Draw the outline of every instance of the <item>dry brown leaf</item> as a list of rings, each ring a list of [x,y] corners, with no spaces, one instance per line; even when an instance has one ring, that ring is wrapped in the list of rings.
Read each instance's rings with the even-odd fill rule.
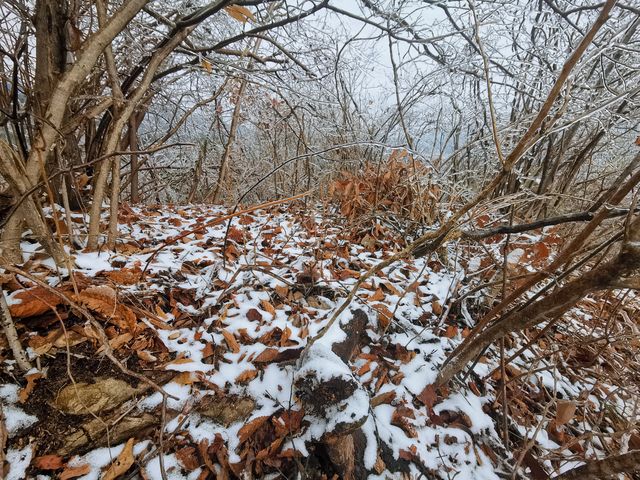
[[[458,327],[453,325],[448,325],[445,331],[445,335],[446,337],[451,339],[455,337],[458,333]]]
[[[243,426],[238,432],[239,443],[243,443],[261,427],[269,418],[269,416],[261,416],[255,418]]]
[[[240,244],[244,244],[247,239],[247,235],[245,231],[246,230],[233,226],[229,228],[228,237],[228,239],[232,240],[237,243]]]
[[[136,317],[132,310],[118,302],[116,291],[107,285],[93,286],[89,287],[76,296],[76,301],[91,310],[102,315],[122,329],[134,332],[136,327]]]
[[[260,305],[261,303],[261,308],[268,313],[274,318],[276,317],[276,312],[275,308],[269,301],[265,300],[261,300]]]
[[[231,5],[224,8],[227,13],[233,18],[243,23],[245,23],[250,20],[255,21],[256,19],[252,12],[246,7],[237,5]]]
[[[207,60],[202,60],[201,65],[207,72],[211,74],[213,69],[213,65]]]
[[[125,445],[122,451],[115,461],[110,466],[104,474],[101,480],[114,480],[121,475],[122,475],[134,464],[133,448],[134,442],[134,438],[130,438]]]
[[[58,455],[52,454],[36,457],[33,461],[33,466],[38,469],[43,470],[55,470],[63,468],[64,464],[63,457]]]
[[[26,318],[44,314],[44,313],[51,312],[51,308],[57,306],[62,302],[59,296],[42,287],[36,287],[16,292],[11,297],[11,305],[8,307],[13,318]],[[21,303],[14,303],[17,299]]]
[[[35,389],[37,380],[44,377],[43,373],[37,372],[35,373],[25,375],[26,381],[27,379],[27,384],[24,388],[20,390],[18,397],[20,403],[25,403],[32,392]]]
[[[385,295],[381,288],[377,288],[374,294],[370,295],[368,299],[370,301],[378,301],[376,302],[382,301],[385,299]]]
[[[253,359],[253,362],[258,363],[268,363],[274,360],[278,356],[279,350],[272,348],[267,348],[261,352],[258,356]]]
[[[135,284],[141,280],[142,270],[138,267],[133,268],[124,268],[117,270],[109,271],[105,272],[105,276],[113,282],[117,284],[126,285],[131,285]]]
[[[431,304],[432,306],[432,311],[435,315],[439,316],[442,314],[443,310],[442,306],[438,300],[434,299]]]
[[[176,456],[178,461],[181,465],[186,471],[191,471],[195,470],[200,467],[200,461],[196,452],[196,448],[190,446],[186,446],[176,451]]]
[[[92,470],[89,464],[85,464],[77,467],[68,467],[59,475],[59,480],[67,480],[81,476],[86,475]]]
[[[563,425],[567,423],[574,417],[577,407],[576,403],[573,401],[566,400],[564,401],[558,401],[555,421],[557,425]]]
[[[434,384],[432,384],[426,386],[423,390],[418,396],[418,399],[426,406],[428,410],[431,410],[435,404],[437,400],[437,396]]]
[[[222,329],[222,334],[228,346],[233,353],[237,353],[240,351],[240,347],[233,334],[224,329]]]
[[[248,310],[246,315],[249,320],[254,321],[261,321],[262,319],[262,315],[257,309],[253,308],[252,308]]]
[[[282,298],[285,299],[287,298],[289,292],[289,288],[286,286],[277,285],[275,288],[276,293]]]
[[[240,384],[249,382],[249,381],[253,379],[258,375],[258,371],[254,369],[250,369],[243,372],[236,377],[235,382]]]
[[[391,322],[393,315],[391,311],[383,304],[379,303],[372,306],[378,313],[378,321],[380,326],[382,330],[385,330]]]
[[[378,395],[371,399],[371,407],[375,407],[382,404],[390,404],[394,400],[396,395],[394,391],[390,391]]]
[[[153,362],[157,361],[157,357],[156,357],[147,351],[145,350],[136,350],[136,354],[139,359],[146,362]],[[178,362],[173,362],[176,363]]]

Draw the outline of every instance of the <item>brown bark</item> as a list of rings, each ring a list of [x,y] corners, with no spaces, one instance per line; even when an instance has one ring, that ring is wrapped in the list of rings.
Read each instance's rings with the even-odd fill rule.
[[[14,358],[19,368],[24,372],[25,372],[31,369],[31,365],[19,339],[17,332],[6,301],[4,291],[0,291],[0,313],[2,328],[10,348],[11,348]]]
[[[131,203],[135,204],[140,202],[139,179],[139,174],[138,155],[135,153],[131,153],[130,194],[130,199]],[[138,150],[138,143],[137,132],[139,124],[136,119],[132,117],[129,124],[129,148],[131,152],[135,152]]]
[[[109,136],[104,147],[103,154],[108,155],[115,152],[120,142],[120,137],[124,127],[147,92],[157,70],[166,58],[193,30],[196,26],[185,29],[171,39],[164,47],[153,54],[148,67],[139,85],[133,93],[129,96],[125,105],[118,114],[112,124]],[[100,223],[101,208],[105,193],[110,165],[119,165],[120,156],[116,155],[110,162],[108,158],[102,161],[98,175],[95,182],[95,189],[90,211],[90,221],[88,234],[87,249],[94,250],[98,247]],[[115,200],[112,204],[111,209],[112,214],[110,219],[108,244],[113,245],[117,232],[117,216],[118,198],[115,194]],[[117,188],[119,192],[119,171],[114,178],[117,182]]]
[[[630,226],[629,230],[630,234],[623,244],[621,249],[614,259],[597,267],[564,285],[545,297],[519,310],[515,309],[475,336],[472,342],[464,342],[465,347],[454,352],[441,371],[436,381],[437,386],[446,384],[481,352],[495,341],[510,333],[533,327],[543,322],[554,320],[562,315],[575,305],[578,301],[588,294],[595,291],[613,288],[622,280],[636,274],[640,271],[640,216]]]
[[[629,474],[640,471],[640,449],[620,455],[611,456],[601,460],[592,460],[581,466],[563,473],[553,478],[553,480],[599,480],[611,477],[618,474],[623,473]]]

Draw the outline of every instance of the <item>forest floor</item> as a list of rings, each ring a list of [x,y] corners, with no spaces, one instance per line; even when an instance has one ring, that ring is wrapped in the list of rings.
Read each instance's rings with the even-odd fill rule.
[[[511,478],[515,467],[526,478],[543,479],[576,466],[585,458],[640,446],[640,435],[630,421],[637,407],[640,302],[631,294],[618,292],[586,299],[561,321],[506,338],[502,357],[511,360],[502,369],[499,346],[487,350],[465,375],[447,389],[435,390],[432,385],[447,355],[462,341],[483,311],[501,294],[501,285],[482,284],[503,260],[504,237],[471,246],[453,239],[437,255],[395,263],[364,283],[346,310],[307,352],[307,340],[319,334],[362,274],[400,249],[400,235],[380,223],[356,234],[340,216],[323,208],[273,207],[235,216],[229,229],[224,209],[202,206],[124,207],[116,252],[73,253],[73,271],[57,270],[32,242],[24,240],[25,275],[5,273],[1,277],[11,311],[35,367],[24,377],[18,373],[6,344],[2,345],[3,358],[0,391],[9,440],[7,478],[104,478],[193,479],[218,478],[264,478],[331,478],[349,468],[355,478],[428,478],[450,480]],[[511,237],[507,259],[510,276],[527,275],[552,257],[562,238],[549,229]],[[304,383],[312,377],[316,381],[342,379],[345,390],[310,399]],[[342,464],[331,448],[350,424],[355,465]],[[354,347],[346,359],[331,348],[349,339]],[[366,319],[356,342],[351,324],[358,318]],[[85,217],[72,214],[80,231]]]

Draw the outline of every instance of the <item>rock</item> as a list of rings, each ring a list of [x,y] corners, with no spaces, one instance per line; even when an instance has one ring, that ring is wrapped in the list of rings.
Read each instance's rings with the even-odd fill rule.
[[[65,386],[58,394],[54,402],[54,406],[63,412],[74,415],[95,414],[116,408],[135,395],[140,394],[148,389],[148,385],[142,385],[135,388],[131,386],[126,382],[121,380],[108,377],[106,378],[99,378],[92,384],[82,382]]]

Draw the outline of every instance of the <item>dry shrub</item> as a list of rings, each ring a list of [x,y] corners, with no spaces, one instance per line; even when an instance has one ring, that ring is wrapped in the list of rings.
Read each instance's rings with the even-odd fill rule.
[[[340,211],[348,220],[366,223],[381,216],[393,217],[394,223],[401,221],[405,226],[410,225],[424,226],[433,224],[437,220],[440,191],[438,186],[432,183],[431,177],[432,169],[415,160],[404,150],[395,150],[384,164],[367,163],[363,168],[356,172],[341,172],[341,177],[331,183],[328,190],[329,198],[338,205]]]

